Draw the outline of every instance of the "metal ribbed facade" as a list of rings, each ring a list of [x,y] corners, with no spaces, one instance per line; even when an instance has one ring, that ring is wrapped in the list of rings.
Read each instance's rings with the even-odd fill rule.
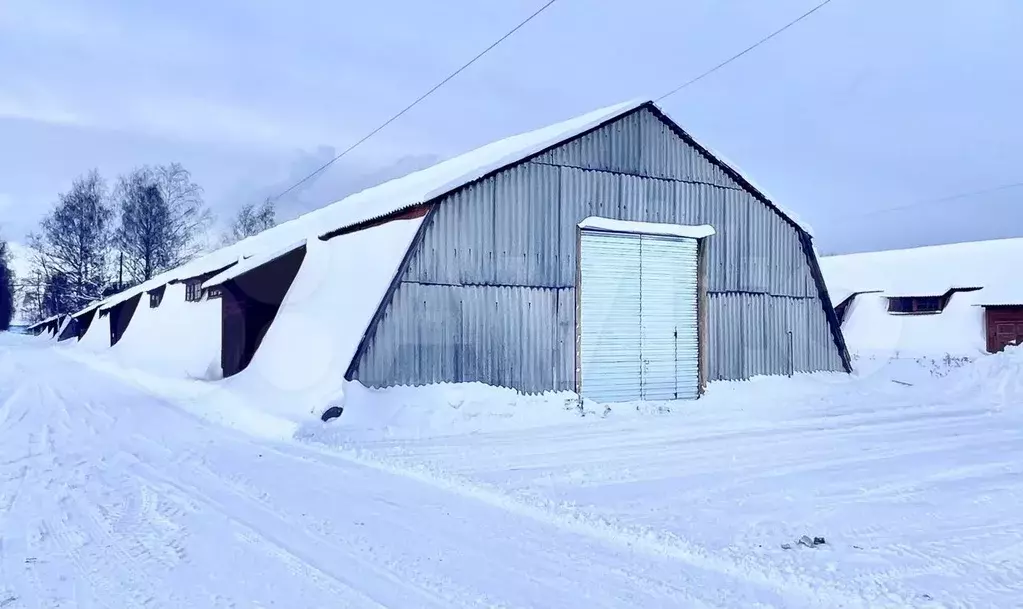
[[[843,362],[814,279],[797,228],[744,189],[649,110],[643,109],[521,164],[441,198],[378,325],[369,333],[363,355],[354,363],[351,376],[369,385],[420,384],[444,381],[480,381],[530,392],[574,389],[576,304],[577,224],[586,217],[595,216],[660,223],[713,225],[717,234],[707,239],[708,341],[708,379],[742,379],[758,374],[786,374],[791,371],[843,370]]]
[[[572,351],[574,343],[574,300],[560,297],[569,290],[469,285],[465,286],[430,285],[408,282],[400,285],[359,365],[357,378],[366,385],[378,386],[480,381],[536,393],[574,385],[574,367],[560,355]],[[563,307],[573,312],[571,317],[558,314]]]

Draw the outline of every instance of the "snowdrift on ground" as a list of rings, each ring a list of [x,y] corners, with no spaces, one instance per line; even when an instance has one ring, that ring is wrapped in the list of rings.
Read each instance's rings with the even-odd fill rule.
[[[477,383],[442,384],[419,387],[394,387],[383,389],[372,389],[355,382],[346,387],[343,414],[328,432],[339,438],[376,437],[409,438],[537,427],[560,423],[569,423],[581,419],[576,394],[561,392],[538,395],[522,395],[514,390]],[[323,425],[318,421],[307,428],[322,441],[321,431],[314,429]],[[592,404],[586,404],[590,414],[595,414]]]

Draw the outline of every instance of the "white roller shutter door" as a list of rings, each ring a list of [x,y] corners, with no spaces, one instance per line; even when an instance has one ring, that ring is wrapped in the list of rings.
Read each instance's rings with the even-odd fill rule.
[[[625,401],[639,399],[641,395],[641,334],[640,301],[641,237],[634,235],[583,231],[581,239],[581,269],[580,346],[581,384],[587,397],[604,402]]]
[[[643,235],[641,243],[641,311],[642,330],[641,339],[643,400],[694,399],[698,394],[697,278],[697,241],[692,239]]]
[[[692,238],[583,231],[581,242],[581,299],[580,342],[581,388],[583,396],[600,401],[693,399],[699,395],[699,357],[697,301],[697,241]]]

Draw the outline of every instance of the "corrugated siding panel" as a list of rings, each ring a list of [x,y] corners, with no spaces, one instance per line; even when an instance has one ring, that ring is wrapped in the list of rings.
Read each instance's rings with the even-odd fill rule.
[[[646,176],[676,180],[697,182],[734,187],[734,182],[720,167],[709,160],[701,153],[676,135],[669,126],[647,109],[637,114],[642,144],[639,173]]]
[[[478,381],[531,393],[552,390],[556,385],[556,377],[564,375],[567,368],[565,357],[573,357],[574,339],[569,342],[567,353],[562,347],[565,331],[558,314],[559,292],[571,291],[516,287],[428,285],[404,282],[395,293],[395,298],[380,324],[368,350],[356,369],[355,378],[368,386],[419,385],[432,383]]]
[[[421,245],[410,262],[407,279],[413,281],[450,284],[494,282],[496,275],[494,236],[495,224],[495,184],[493,180],[486,180],[446,197],[433,215],[431,222],[425,229]]]
[[[555,357],[555,380],[554,389],[562,391],[574,391],[576,387],[576,289],[560,289],[556,291],[556,298],[558,333]]]
[[[718,231],[708,242],[708,289],[713,292],[744,291],[803,297],[817,295],[798,236],[794,229],[774,212],[743,191],[700,184],[643,179],[646,184],[646,199],[651,218],[664,218],[646,221],[665,221],[686,224],[710,224]],[[664,184],[674,185],[676,201],[673,215],[662,216],[663,211],[656,205],[669,189]]]
[[[644,183],[646,202],[646,209],[649,216],[658,218],[657,222],[681,224],[685,222],[682,219],[685,211],[679,204],[679,183],[666,180],[657,180],[645,179]]]
[[[555,286],[559,277],[559,250],[557,246],[560,226],[559,205],[560,173],[559,168],[531,163],[527,163],[494,176],[495,244],[495,283],[509,285]]]
[[[791,372],[843,371],[841,359],[830,333],[820,301],[815,298],[795,298],[743,293],[718,293],[709,295],[708,311],[709,341],[709,379],[714,380],[738,380],[757,375],[786,374]]]
[[[536,162],[557,165],[587,169],[639,174],[642,145],[641,113],[634,113],[589,134],[554,149],[534,159]]]
[[[574,286],[576,279],[577,253],[577,226],[580,221],[591,216],[620,218],[619,206],[622,177],[617,174],[568,168],[560,168],[560,207],[559,220],[560,226],[558,247],[560,266],[557,286]]]

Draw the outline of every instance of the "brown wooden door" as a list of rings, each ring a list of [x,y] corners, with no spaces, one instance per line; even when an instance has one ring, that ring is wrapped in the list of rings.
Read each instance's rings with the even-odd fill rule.
[[[1009,307],[1001,309],[988,309],[987,314],[988,336],[988,350],[993,353],[1002,351],[1006,346],[1023,344],[1023,307]]]

